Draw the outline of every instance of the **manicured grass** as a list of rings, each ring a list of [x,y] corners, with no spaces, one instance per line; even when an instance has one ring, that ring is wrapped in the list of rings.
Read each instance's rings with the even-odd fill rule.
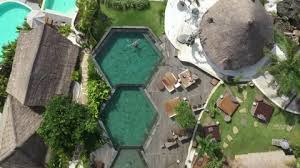
[[[231,123],[225,123],[224,119],[224,114],[218,110],[217,114],[216,114],[214,119],[211,118],[208,113],[204,113],[201,120],[202,126],[212,121],[219,121],[222,141],[221,142],[221,147],[223,148],[225,155],[232,156],[236,154],[242,154],[254,152],[259,152],[275,150],[278,149],[271,145],[272,138],[284,138],[288,139],[291,144],[299,144],[300,134],[300,117],[283,111],[276,108],[275,109],[272,117],[270,123],[266,124],[260,123],[257,119],[253,118],[250,112],[256,94],[260,94],[258,90],[255,88],[248,87],[244,88],[242,93],[238,92],[236,87],[231,87],[231,91],[238,97],[243,101],[238,109],[233,116]],[[214,106],[214,104],[220,95],[228,88],[222,84],[216,91],[211,98],[208,105],[208,109]],[[233,127],[236,126],[239,130],[238,134],[235,135],[233,132]],[[294,127],[291,132],[286,131],[286,127],[289,125]],[[228,140],[226,135],[230,135],[233,139],[230,143]],[[224,149],[223,146],[224,142],[230,146]],[[254,127],[254,122],[257,122],[257,127]]]
[[[104,5],[103,4],[101,8],[103,12],[110,18],[112,22],[112,26],[146,26],[151,28],[154,33],[158,36],[161,36],[164,31],[164,17],[162,11],[163,11],[165,7],[165,3],[163,2],[150,2],[150,8],[145,10],[140,11],[131,9],[126,11],[120,11],[108,8]]]

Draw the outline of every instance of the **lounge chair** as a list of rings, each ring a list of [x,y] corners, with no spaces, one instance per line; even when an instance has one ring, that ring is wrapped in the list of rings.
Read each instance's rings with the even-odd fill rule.
[[[166,148],[170,149],[174,147],[178,146],[178,145],[177,141],[172,141],[174,142],[166,142],[165,145]]]
[[[175,84],[177,83],[177,79],[173,73],[169,72],[165,73],[165,74],[163,78],[162,77],[162,82],[165,87],[169,92],[173,92],[175,89]]]
[[[182,143],[188,142],[191,138],[191,135],[184,135],[186,136],[182,136],[178,137],[178,140]]]
[[[178,75],[179,79],[180,79],[182,84],[184,88],[187,88],[194,84],[196,81],[194,80],[192,72],[188,69],[185,70]]]

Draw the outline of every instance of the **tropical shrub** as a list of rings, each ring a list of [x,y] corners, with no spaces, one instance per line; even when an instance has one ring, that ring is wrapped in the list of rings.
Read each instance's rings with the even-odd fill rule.
[[[72,76],[71,77],[72,81],[76,81],[80,83],[82,79],[82,76],[81,69],[73,71]]]
[[[22,25],[17,27],[17,32],[23,31],[27,32],[31,30],[32,30],[32,29],[28,23],[27,24],[26,18]]]
[[[292,145],[294,146],[291,146],[292,149],[295,157],[298,158],[300,158],[300,146]]]
[[[0,111],[2,112],[6,99],[7,95],[6,91],[6,87],[8,82],[8,78],[2,75],[0,75]]]
[[[207,156],[210,158],[219,160],[222,159],[222,155],[220,146],[218,142],[214,141],[211,137],[211,135],[208,136],[204,138],[200,137],[201,136],[196,136],[196,140],[198,144],[196,151],[197,152],[199,157],[206,155]]]
[[[194,115],[193,114],[192,110],[190,106],[186,101],[182,101],[175,109],[175,110],[177,114],[175,117],[176,122],[183,128],[185,129],[192,128],[196,125],[196,120]]]
[[[1,113],[7,96],[6,89],[6,88],[8,81],[12,68],[13,61],[17,44],[17,40],[10,42],[2,46],[2,53],[0,53],[0,57],[2,58],[2,62],[0,64],[0,111]],[[31,30],[30,26],[28,25],[26,21],[25,21],[22,26],[17,27],[17,32],[23,31],[27,31]]]
[[[89,151],[93,150],[102,143],[100,131],[100,128],[98,124],[98,120],[94,118],[92,114],[88,107],[72,102],[71,98],[65,97],[54,97],[49,103],[46,107],[45,113],[44,111],[43,116],[43,121],[40,127],[37,132],[42,137],[44,141],[55,153],[62,154],[66,155],[67,159],[71,157],[76,147],[79,145],[83,146],[85,150]]]
[[[214,159],[210,161],[209,161],[207,165],[206,164],[205,168],[223,168],[223,159],[221,160]]]
[[[261,4],[264,5],[269,1],[266,0],[260,0]]]
[[[87,46],[91,48],[94,47],[101,38],[104,33],[106,29],[106,28],[110,26],[110,23],[106,16],[101,12],[100,4],[100,0],[77,0],[77,6],[79,9],[79,20],[76,25],[76,28],[80,31],[85,34],[86,44],[83,46]]]
[[[282,49],[286,56],[286,59],[282,60],[277,57],[279,56],[274,55],[270,52],[266,51],[265,52],[271,59],[271,63],[263,70],[267,71],[274,76],[274,81],[273,79],[272,83],[276,82],[277,83],[279,87],[277,91],[278,96],[279,95],[290,95],[292,91],[299,95],[300,93],[300,53],[298,52],[299,48],[294,42],[285,36],[285,35],[278,31],[275,31],[274,35],[275,41],[281,49]]]
[[[0,64],[0,111],[2,112],[3,107],[5,103],[6,97],[7,97],[6,88],[11,71],[13,62],[13,58],[15,54],[16,45],[16,41],[9,43],[8,44],[3,46],[2,49],[2,54],[0,54],[0,57],[3,59],[1,63]]]
[[[69,166],[69,159],[64,153],[60,152],[53,152],[53,154],[52,152],[49,160],[47,164],[47,168],[68,168]]]
[[[93,113],[94,117],[98,119],[100,112],[99,110],[102,104],[106,101],[107,101],[111,93],[111,89],[110,88],[104,80],[100,77],[95,68],[95,66],[92,60],[90,59],[89,58],[88,75],[88,106]]]
[[[71,29],[71,25],[66,24],[66,25],[59,26],[58,28],[58,32],[65,37],[68,37],[72,31]]]
[[[119,10],[127,10],[132,8],[138,10],[142,10],[148,8],[149,8],[150,4],[149,0],[109,0],[104,3],[108,6],[107,7]]]

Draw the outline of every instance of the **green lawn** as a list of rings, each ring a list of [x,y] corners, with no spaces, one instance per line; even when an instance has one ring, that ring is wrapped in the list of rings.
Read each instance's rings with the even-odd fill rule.
[[[272,117],[270,123],[266,124],[263,124],[251,116],[250,110],[256,94],[260,94],[256,88],[246,87],[241,94],[238,92],[236,87],[231,87],[234,95],[238,97],[243,101],[238,109],[233,116],[231,123],[225,123],[223,117],[223,113],[218,110],[213,120],[208,113],[204,113],[201,119],[201,123],[204,125],[212,121],[219,121],[220,124],[221,136],[222,137],[221,146],[224,151],[226,155],[232,156],[236,154],[241,154],[255,152],[261,152],[265,151],[276,150],[276,148],[271,145],[271,138],[284,138],[288,139],[291,144],[299,144],[300,134],[300,117],[280,110],[276,107]],[[223,85],[221,85],[212,96],[210,100],[208,105],[208,109],[214,106],[214,104],[218,98],[227,88]],[[235,135],[232,130],[235,125],[239,129],[239,133]],[[286,128],[288,124],[294,127],[291,132],[287,132]],[[226,135],[230,135],[233,139],[230,143],[228,140]],[[229,145],[227,148],[223,148],[224,141]],[[254,127],[254,122],[257,122],[257,127]]]
[[[164,18],[162,10],[163,11],[165,7],[165,6],[164,2],[150,2],[150,8],[145,10],[140,11],[131,9],[126,11],[122,11],[114,10],[110,8],[108,8],[104,5],[103,4],[101,8],[103,13],[107,15],[111,20],[112,24],[112,26],[146,26],[151,28],[154,33],[158,36],[161,36],[164,31]]]

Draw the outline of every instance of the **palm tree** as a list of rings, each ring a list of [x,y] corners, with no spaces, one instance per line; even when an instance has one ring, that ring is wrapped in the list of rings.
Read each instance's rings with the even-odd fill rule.
[[[219,159],[221,155],[221,151],[220,148],[219,143],[215,142],[211,137],[210,134],[208,137],[202,138],[198,136],[196,138],[197,144],[198,142],[198,148],[197,146],[196,152],[197,152],[199,157],[201,156],[205,156],[205,155],[213,159]]]
[[[270,74],[274,76],[274,80],[270,83],[272,83],[276,82],[277,83],[279,87],[277,93],[279,95],[289,95],[293,92],[299,95],[300,95],[300,57],[299,46],[296,45],[293,41],[288,38],[283,34],[277,31],[275,31],[274,36],[276,42],[279,46],[281,50],[285,53],[286,57],[286,59],[281,59],[277,56],[273,54],[269,51],[266,51],[267,55],[271,57],[271,62],[268,66],[264,68],[264,70],[269,72]]]
[[[110,26],[110,22],[107,21],[103,18],[107,18],[101,11],[101,7],[100,0],[77,0],[77,6],[79,9],[79,21],[76,26],[77,29],[83,33],[84,33],[85,37],[87,40],[88,45],[92,46],[91,47],[95,46],[97,42],[104,32],[106,28]]]

